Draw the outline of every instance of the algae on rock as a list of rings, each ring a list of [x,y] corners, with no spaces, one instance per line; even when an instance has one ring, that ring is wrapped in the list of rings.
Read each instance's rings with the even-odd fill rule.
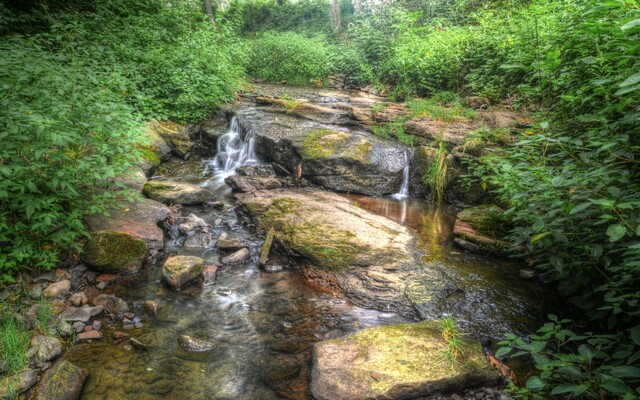
[[[135,238],[127,234],[110,231],[98,231],[92,233],[84,248],[82,260],[94,268],[106,272],[120,272],[130,269],[136,269],[141,266],[147,251],[147,246],[144,241]]]

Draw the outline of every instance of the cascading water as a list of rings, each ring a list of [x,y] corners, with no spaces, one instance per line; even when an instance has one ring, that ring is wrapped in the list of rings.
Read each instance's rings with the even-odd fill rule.
[[[242,131],[239,123],[236,117],[233,117],[230,124],[229,130],[218,139],[217,146],[217,154],[207,168],[216,174],[212,180],[214,184],[222,183],[226,177],[234,174],[236,169],[241,166],[258,164],[259,161],[255,152],[255,138],[250,130],[242,139]]]
[[[407,198],[409,195],[409,182],[410,168],[408,152],[406,150],[404,153],[405,166],[403,170],[403,180],[399,192],[391,196],[397,200],[401,200]]]

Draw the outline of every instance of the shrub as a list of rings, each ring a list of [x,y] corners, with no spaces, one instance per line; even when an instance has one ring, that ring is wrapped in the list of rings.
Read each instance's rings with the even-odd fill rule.
[[[316,80],[326,80],[331,71],[330,48],[324,38],[320,36],[309,38],[292,32],[280,33],[271,32],[251,41],[252,54],[248,69],[250,75],[268,82],[275,82],[286,81],[291,84],[298,85],[309,84]]]

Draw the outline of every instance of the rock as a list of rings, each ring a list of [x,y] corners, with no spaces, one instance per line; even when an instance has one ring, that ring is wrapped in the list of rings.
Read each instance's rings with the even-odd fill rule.
[[[85,326],[85,330],[77,335],[75,340],[79,342],[82,341],[97,340],[102,339],[103,335],[101,334],[103,333],[98,330],[94,330],[91,326]],[[91,331],[86,329],[91,328]]]
[[[129,307],[127,303],[123,300],[115,296],[106,294],[101,294],[94,299],[93,303],[97,306],[102,306],[108,313],[120,316],[129,311]]]
[[[73,323],[73,328],[77,334],[83,331],[85,326],[86,325],[82,322],[78,321]]]
[[[85,305],[85,306],[81,307],[89,313],[91,317],[95,317],[101,313],[106,309],[103,305],[97,305],[93,307],[92,307]],[[104,303],[110,302],[110,300],[108,300],[104,297],[102,297],[97,301]],[[109,296],[107,295],[100,295],[97,297],[104,296]],[[119,307],[123,305],[121,305],[117,306]],[[124,301],[120,300],[121,301],[124,303]],[[126,306],[125,302],[124,306]],[[128,305],[126,308],[128,309]]]
[[[220,235],[218,241],[217,246],[220,251],[224,252],[237,251],[243,249],[248,247],[242,240],[229,238],[229,235],[225,232]]]
[[[108,231],[126,234],[145,242],[149,250],[156,251],[162,248],[164,244],[164,235],[163,230],[157,225],[166,219],[170,212],[169,208],[161,203],[149,199],[141,198],[130,203],[123,199],[120,201],[126,208],[122,208],[116,207],[108,210],[110,216],[106,218],[103,214],[86,217],[85,220],[91,231],[95,232],[100,231]]]
[[[435,120],[429,117],[417,117],[408,121],[404,124],[404,128],[407,133],[426,139],[428,141],[437,141],[441,140],[451,145],[455,146],[464,143],[465,139],[475,133],[481,128],[478,124],[468,120],[461,120],[454,123],[443,121]]]
[[[83,248],[82,260],[95,269],[105,272],[116,272],[130,271],[135,272],[142,266],[147,250],[145,242],[130,235],[123,233],[108,231],[93,232]]]
[[[64,337],[69,337],[73,335],[74,331],[71,325],[67,322],[58,317],[57,319],[57,323],[55,325],[55,330],[59,336]]]
[[[260,372],[260,377],[263,382],[274,389],[278,389],[278,386],[299,376],[301,371],[301,367],[297,360],[282,360],[278,359],[269,363],[262,368]]]
[[[430,321],[425,321],[421,323],[394,325],[362,330],[335,340],[320,342],[314,345],[311,391],[312,396],[318,400],[360,400],[406,399],[462,390],[469,387],[490,386],[500,383],[501,378],[498,372],[489,365],[484,355],[480,344],[465,342],[465,351],[453,366],[448,366],[441,358],[447,346],[442,338],[441,329],[438,324]]]
[[[163,305],[159,302],[154,300],[145,300],[143,304],[144,309],[155,316],[157,316],[158,312],[162,306]]]
[[[109,189],[114,191],[121,190],[125,188],[129,189],[138,194],[142,193],[143,187],[147,181],[147,177],[145,171],[139,166],[132,166],[122,173],[116,176],[113,182],[109,185]]]
[[[264,267],[266,266],[273,241],[275,234],[274,229],[270,229],[267,233],[266,237],[261,249],[259,259],[259,266]]]
[[[52,360],[57,357],[62,353],[62,347],[59,340],[55,337],[43,336],[38,335],[31,339],[30,343],[30,347],[27,353],[29,357],[34,357],[37,365],[42,365],[47,362]]]
[[[259,164],[255,165],[248,165],[242,166],[236,169],[236,174],[240,176],[256,177],[267,178],[272,178],[277,176],[273,165],[269,164]]]
[[[341,125],[348,125],[352,123],[348,112],[311,103],[305,99],[282,99],[265,96],[259,96],[254,99],[259,103],[279,106],[288,114],[304,118],[324,124]]]
[[[166,142],[160,135],[159,132],[162,128],[157,121],[153,120],[147,125],[145,130],[142,132],[143,142],[140,149],[145,160],[152,163],[156,166],[159,165],[161,161],[167,161],[171,156],[171,149]]]
[[[65,321],[72,321],[88,322],[91,316],[88,310],[84,308],[80,308],[72,306],[65,308],[65,310],[60,314],[60,318]]]
[[[204,262],[200,257],[186,256],[175,256],[167,259],[163,267],[162,274],[163,278],[170,286],[176,290],[180,290],[199,278],[204,267]]]
[[[182,233],[189,236],[193,235],[196,231],[206,231],[207,226],[206,222],[202,219],[193,214],[189,214],[186,218],[185,222],[181,223],[178,227],[178,230]]]
[[[61,280],[63,281],[51,283],[48,287],[43,290],[43,296],[50,299],[61,298],[65,298],[70,294],[71,284],[70,280]]]
[[[146,345],[137,339],[132,337],[129,340],[132,346],[133,347],[137,350],[142,351],[147,351],[148,349],[147,345]]]
[[[101,282],[99,282],[96,286],[97,289],[101,291],[105,289],[109,284],[109,282],[105,281]]]
[[[281,166],[295,176],[330,190],[375,195],[391,194],[397,192],[401,185],[407,147],[399,142],[386,140],[363,130],[332,130],[323,125],[307,121],[303,121],[290,115],[280,115],[265,111],[259,114],[260,118],[255,118],[255,114],[248,110],[241,110],[236,115],[240,124],[246,129],[251,129],[256,140],[256,150],[260,158]],[[229,181],[240,182],[258,182],[254,179],[235,178]],[[255,186],[243,188],[251,192]]]
[[[72,294],[69,299],[70,303],[75,307],[79,307],[87,303],[88,299],[84,292],[78,292],[73,294]]]
[[[184,241],[183,246],[187,248],[206,248],[210,247],[212,243],[212,239],[210,234],[201,232],[202,233],[195,233],[191,236],[190,236]]]
[[[212,285],[215,283],[217,274],[218,267],[215,265],[208,265],[204,267],[202,275],[203,275],[203,284],[206,285]]]
[[[152,120],[150,123],[150,128],[159,134],[165,141],[171,149],[171,152],[176,156],[186,160],[190,157],[193,144],[192,143],[188,131],[186,127],[173,122]]]
[[[236,211],[258,222],[259,227],[265,231],[274,230],[280,244],[287,250],[300,256],[306,261],[302,263],[302,272],[308,280],[335,293],[342,293],[358,306],[388,311],[394,311],[413,318],[437,315],[440,299],[446,296],[450,289],[446,276],[437,264],[423,264],[416,249],[417,238],[411,230],[393,221],[366,211],[339,195],[309,188],[297,189],[281,189],[236,195],[239,203]]]
[[[492,105],[489,99],[485,97],[475,96],[470,96],[462,99],[462,104],[467,107],[478,110],[479,109],[487,109]]]
[[[222,258],[221,261],[224,264],[233,264],[240,263],[248,259],[250,255],[250,251],[246,248],[242,249],[237,251],[227,256]]]
[[[23,393],[30,389],[38,381],[39,375],[39,371],[34,369],[29,369],[16,375],[5,377],[0,380],[0,399],[10,398],[14,398],[15,394]]]
[[[33,279],[33,283],[49,283],[57,281],[55,271],[49,271]]]
[[[226,118],[217,117],[203,122],[192,129],[191,136],[192,141],[199,141],[198,152],[199,153],[209,156],[213,155],[217,146],[218,139],[226,133],[228,122]]]
[[[280,272],[284,270],[284,266],[280,265],[266,265],[263,267],[265,271],[273,273],[278,272]]]
[[[527,280],[534,279],[536,276],[536,274],[534,270],[523,269],[519,271],[519,274],[520,278]]]
[[[146,196],[154,200],[167,204],[197,205],[206,203],[215,200],[215,195],[209,190],[198,185],[170,180],[151,180],[144,185],[143,192]]]
[[[178,339],[178,343],[182,349],[191,352],[208,352],[213,350],[218,347],[217,344],[212,342],[201,339],[197,339],[192,337],[188,335],[181,335]]]
[[[79,368],[64,359],[56,363],[53,367],[46,371],[36,389],[36,393],[33,397],[34,400],[77,400],[80,396],[85,381],[89,373],[85,369]]]
[[[233,190],[245,193],[253,192],[259,190],[269,190],[286,186],[284,180],[272,177],[261,177],[247,176],[233,175],[228,177],[224,180],[226,184],[230,186]]]
[[[499,224],[495,216],[501,211],[492,205],[482,205],[465,209],[458,213],[454,227],[455,243],[461,247],[474,252],[483,253],[501,256],[505,256],[509,247],[507,242],[497,239],[494,236]]]

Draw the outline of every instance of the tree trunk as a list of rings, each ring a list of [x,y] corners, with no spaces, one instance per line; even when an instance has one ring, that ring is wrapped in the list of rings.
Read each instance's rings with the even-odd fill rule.
[[[207,14],[211,21],[215,29],[217,29],[217,22],[211,0],[203,0],[205,12]]]
[[[332,23],[334,31],[341,33],[342,29],[340,17],[340,8],[338,3],[337,0],[329,0],[329,6],[331,18]]]

